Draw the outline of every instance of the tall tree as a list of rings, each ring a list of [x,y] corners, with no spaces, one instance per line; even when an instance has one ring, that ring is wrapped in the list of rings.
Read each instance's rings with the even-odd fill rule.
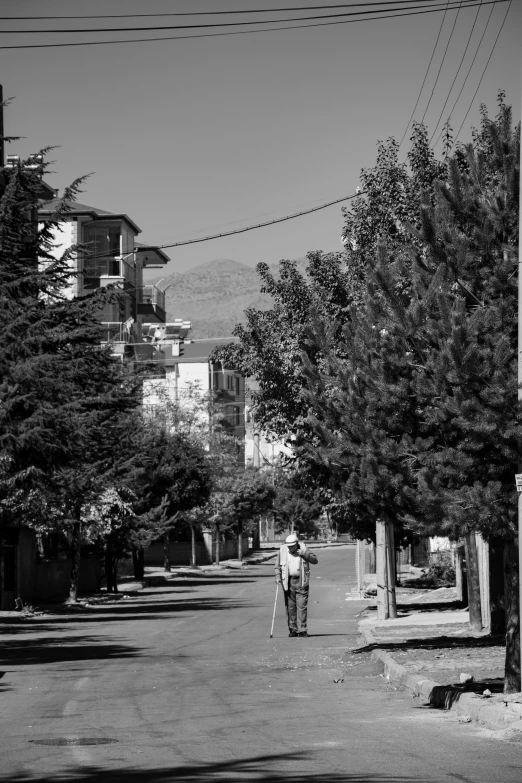
[[[32,159],[30,166],[23,162],[10,172],[0,203],[0,444],[2,451],[0,470],[0,524],[5,525],[20,521],[30,523],[33,513],[27,502],[27,497],[53,496],[52,503],[63,510],[58,516],[70,532],[73,548],[72,600],[76,597],[81,533],[81,497],[91,486],[100,454],[107,446],[105,434],[107,422],[120,412],[137,404],[137,400],[125,382],[121,368],[100,344],[99,312],[107,301],[119,300],[119,293],[107,288],[83,297],[68,297],[66,292],[73,274],[71,267],[76,248],[71,248],[59,258],[55,257],[54,238],[67,214],[68,204],[75,199],[81,184],[80,179],[66,190],[53,215],[42,227],[37,226],[34,216],[45,164],[35,170]]]

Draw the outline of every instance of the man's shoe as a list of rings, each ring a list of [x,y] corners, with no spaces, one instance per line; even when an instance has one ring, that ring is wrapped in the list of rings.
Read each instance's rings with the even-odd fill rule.
[[[297,631],[291,630],[289,633],[289,637],[297,637],[298,635]]]
[[[299,632],[297,635],[300,637],[304,637],[308,638],[309,636],[307,632],[305,631],[303,632]]]

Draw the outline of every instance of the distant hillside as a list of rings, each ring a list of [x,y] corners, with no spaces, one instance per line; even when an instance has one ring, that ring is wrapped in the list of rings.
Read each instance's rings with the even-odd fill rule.
[[[218,259],[204,264],[184,273],[176,273],[164,279],[160,286],[166,293],[167,320],[181,318],[192,322],[191,336],[194,338],[230,336],[236,324],[244,321],[244,311],[251,307],[262,310],[272,308],[272,300],[270,296],[260,293],[261,282],[254,268],[230,259]],[[299,268],[305,269],[306,259],[297,259]],[[273,270],[277,271],[279,265],[274,265]]]

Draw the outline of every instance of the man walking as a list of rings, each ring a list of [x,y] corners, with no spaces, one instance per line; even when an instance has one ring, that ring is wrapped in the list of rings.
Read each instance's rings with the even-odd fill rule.
[[[317,564],[318,560],[316,555],[307,549],[305,544],[299,541],[297,534],[293,533],[287,537],[276,558],[275,571],[276,584],[282,584],[284,592],[286,610],[290,637],[308,637],[307,628],[307,606],[308,602],[310,563]]]

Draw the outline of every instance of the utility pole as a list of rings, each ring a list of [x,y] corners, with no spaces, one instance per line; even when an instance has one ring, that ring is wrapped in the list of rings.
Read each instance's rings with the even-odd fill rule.
[[[5,182],[4,167],[5,163],[4,144],[4,120],[3,97],[3,88],[0,84],[0,197],[4,191]]]
[[[521,220],[522,212],[522,192],[519,187],[519,234],[518,257],[518,359],[517,363],[518,371],[518,397],[519,407],[522,402],[522,278],[521,273],[522,251],[522,224]],[[518,614],[519,618],[520,650],[520,669],[522,673],[522,620],[521,616],[522,612],[522,493],[518,492],[518,563],[519,605]],[[520,183],[522,186],[522,165],[520,165]],[[522,473],[522,464],[519,462],[519,473]],[[522,155],[519,163],[522,164]]]

